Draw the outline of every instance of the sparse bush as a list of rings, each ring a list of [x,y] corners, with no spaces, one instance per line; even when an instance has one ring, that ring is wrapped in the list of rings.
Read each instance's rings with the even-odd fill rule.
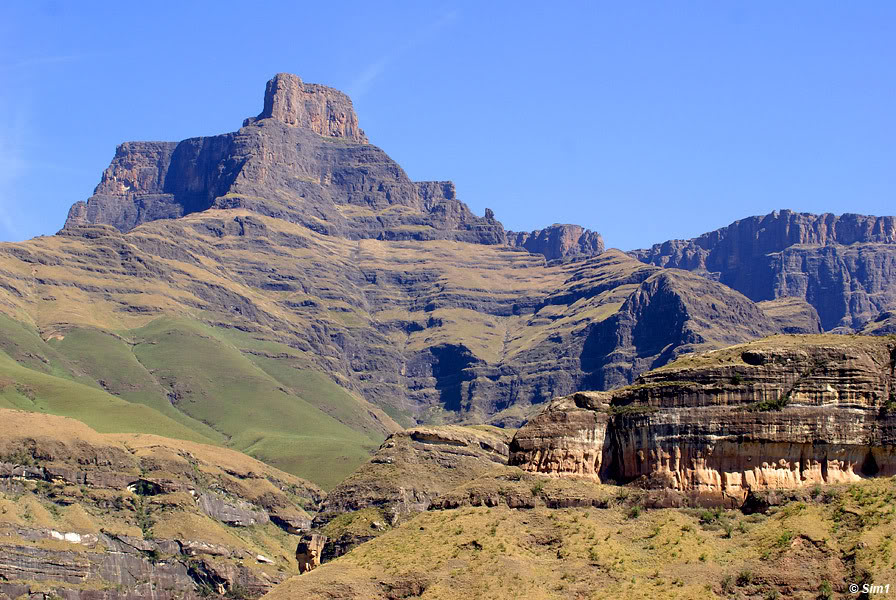
[[[641,514],[643,510],[641,506],[637,505],[631,507],[628,513],[628,519],[637,519]]]
[[[731,538],[734,528],[733,524],[729,521],[725,520],[722,524],[724,531],[724,538]]]
[[[781,548],[788,546],[791,542],[793,538],[793,532],[785,530],[780,535],[775,541],[775,545]]]

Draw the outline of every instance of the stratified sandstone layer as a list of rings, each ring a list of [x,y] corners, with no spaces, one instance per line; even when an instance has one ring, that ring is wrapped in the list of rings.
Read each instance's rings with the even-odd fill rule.
[[[892,284],[896,277],[896,217],[881,217],[852,214],[834,215],[829,213],[818,215],[782,210],[765,215],[746,218],[720,229],[690,240],[672,240],[630,253],[642,261],[659,266],[691,270],[730,286],[757,302],[789,297],[803,298],[816,309],[824,331],[842,327],[847,331],[858,330],[881,312],[896,305],[896,289]]]
[[[896,390],[893,385],[896,362],[896,340],[889,338],[828,336],[778,336],[681,360],[642,376],[635,385],[610,392],[579,393],[553,401],[544,412],[518,431],[511,445],[510,463],[528,470],[562,476],[585,476],[600,481],[630,482],[636,480],[652,488],[670,488],[700,502],[740,506],[750,491],[788,488],[854,481],[864,477],[896,475]]]

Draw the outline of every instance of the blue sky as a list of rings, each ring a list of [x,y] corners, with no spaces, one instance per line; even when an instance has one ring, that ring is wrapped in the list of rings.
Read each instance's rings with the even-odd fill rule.
[[[457,183],[458,195],[479,215],[489,206],[508,229],[527,230],[559,222],[578,223],[601,232],[609,246],[631,249],[672,238],[692,237],[745,216],[786,208],[809,212],[893,214],[896,167],[896,3],[812,1],[600,2],[314,2],[267,2],[257,7],[234,2],[106,3],[39,0],[4,4],[0,11],[0,240],[18,240],[58,231],[72,202],[88,198],[119,143],[128,140],[173,140],[232,131],[261,108],[264,84],[275,72],[287,71],[350,93],[368,138],[398,161],[414,180],[449,179]]]

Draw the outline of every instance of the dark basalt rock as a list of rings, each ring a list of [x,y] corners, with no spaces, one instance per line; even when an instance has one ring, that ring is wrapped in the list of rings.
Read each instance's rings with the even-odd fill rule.
[[[844,331],[856,330],[880,312],[896,305],[896,295],[889,283],[896,275],[896,217],[877,217],[853,214],[835,215],[829,213],[818,215],[783,210],[764,216],[750,217],[690,240],[672,240],[629,253],[642,261],[659,266],[691,270],[730,286],[756,302],[791,297],[802,298],[816,309],[824,331],[840,328]]]
[[[604,252],[604,243],[600,234],[586,229],[578,225],[564,224],[555,224],[544,229],[530,232],[507,232],[507,241],[508,245],[524,248],[530,252],[544,255],[548,260],[552,260],[572,257],[591,256]]]
[[[305,84],[295,75],[279,74],[267,84],[263,111],[255,118],[246,119],[239,132],[178,142],[130,142],[120,145],[91,199],[73,204],[64,230],[87,224],[108,224],[125,233],[145,222],[182,216],[212,208],[246,208],[265,215],[297,222],[321,233],[353,239],[418,240],[448,239],[483,244],[504,244],[506,236],[502,226],[489,210],[487,217],[476,217],[456,196],[451,182],[413,182],[382,150],[370,144],[358,124],[350,99],[339,91],[319,85]]]

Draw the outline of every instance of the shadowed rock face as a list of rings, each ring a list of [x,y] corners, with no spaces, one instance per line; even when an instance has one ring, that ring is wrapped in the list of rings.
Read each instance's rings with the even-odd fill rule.
[[[611,392],[580,393],[553,401],[546,410],[517,432],[511,444],[510,463],[529,471],[623,482],[642,480],[647,487],[670,488],[701,502],[741,506],[750,491],[792,488],[896,474],[896,392],[893,385],[896,344],[890,339],[829,336],[775,337],[685,359],[641,377],[636,385]]]
[[[841,327],[851,330],[861,329],[862,325],[896,303],[896,289],[891,284],[896,276],[896,217],[878,217],[853,214],[836,215],[830,214],[815,215],[784,210],[764,216],[750,217],[690,240],[672,240],[630,253],[641,261],[659,266],[692,270],[730,286],[757,302],[786,297],[802,298],[814,307],[825,330]]]

